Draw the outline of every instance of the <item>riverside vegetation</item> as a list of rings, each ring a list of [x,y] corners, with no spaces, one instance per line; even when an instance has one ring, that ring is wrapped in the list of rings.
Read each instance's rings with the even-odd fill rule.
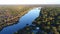
[[[23,15],[27,13],[30,8],[31,7],[19,6],[0,6],[0,30],[4,27],[15,23],[19,21],[17,20]]]
[[[32,23],[32,25],[28,26],[30,24],[25,25],[27,26],[25,27],[22,29],[21,29],[14,33],[15,34],[60,34],[60,7],[43,7],[39,10],[41,10],[40,13],[39,17],[36,18]]]

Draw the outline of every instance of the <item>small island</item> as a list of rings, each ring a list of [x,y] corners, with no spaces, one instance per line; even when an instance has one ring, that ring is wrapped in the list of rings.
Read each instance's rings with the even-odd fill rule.
[[[32,25],[28,26],[30,24],[26,24],[26,27],[22,28],[24,29],[21,29],[14,33],[15,34],[60,34],[60,7],[43,7],[39,10],[41,10],[40,13],[39,17],[36,18],[32,23]]]

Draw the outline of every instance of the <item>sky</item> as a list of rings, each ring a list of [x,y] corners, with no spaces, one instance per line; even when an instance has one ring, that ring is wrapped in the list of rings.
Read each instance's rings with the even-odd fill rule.
[[[60,0],[0,0],[0,5],[9,4],[60,4]]]

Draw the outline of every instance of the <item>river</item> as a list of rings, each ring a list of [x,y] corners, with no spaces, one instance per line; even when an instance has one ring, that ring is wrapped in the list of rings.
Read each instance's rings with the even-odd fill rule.
[[[27,24],[31,25],[32,24],[32,20],[33,22],[35,18],[36,19],[39,15],[40,9],[39,8],[35,8],[31,10],[26,14],[20,18],[19,17],[19,22],[16,24],[9,26],[6,27],[2,29],[2,32],[1,30],[0,34],[12,34],[20,29],[24,28],[26,25]]]

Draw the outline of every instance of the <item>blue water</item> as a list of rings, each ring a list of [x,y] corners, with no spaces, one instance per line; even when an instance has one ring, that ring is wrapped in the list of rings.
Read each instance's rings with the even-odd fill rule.
[[[32,23],[32,21],[35,21],[33,20],[39,16],[40,9],[36,8],[35,8],[31,10],[26,14],[20,18],[18,23],[10,26],[8,26],[4,28],[3,29],[0,33],[1,34],[12,34],[20,29],[24,28],[26,25],[27,24],[31,25]]]

